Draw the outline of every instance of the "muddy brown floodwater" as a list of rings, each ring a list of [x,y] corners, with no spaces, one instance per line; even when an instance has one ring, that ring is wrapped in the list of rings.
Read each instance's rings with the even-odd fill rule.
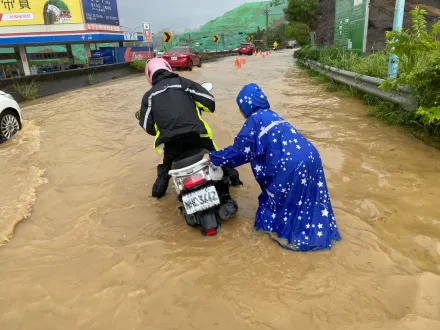
[[[273,107],[316,145],[321,153],[342,238],[330,252],[296,253],[283,250],[264,234],[252,231],[259,190],[247,165],[239,169],[245,186],[232,190],[240,206],[238,217],[224,225],[220,235],[206,239],[185,223],[178,213],[173,189],[159,202],[149,197],[160,157],[152,151],[152,138],[142,130],[133,116],[148,85],[141,75],[39,100],[24,107],[25,127],[18,137],[0,147],[2,193],[0,200],[0,239],[9,238],[9,242],[0,247],[0,329],[10,330],[95,329],[180,329],[263,329],[395,329],[440,330],[440,152],[410,138],[402,129],[391,127],[366,115],[367,109],[357,100],[326,92],[321,85],[295,66],[291,51],[274,53],[265,59],[250,57],[242,70],[236,70],[230,57],[183,75],[201,82],[212,81],[217,102],[217,113],[204,116],[212,126],[218,145],[227,146],[244,123],[235,104],[235,96],[243,84],[253,82],[260,84],[268,96]]]

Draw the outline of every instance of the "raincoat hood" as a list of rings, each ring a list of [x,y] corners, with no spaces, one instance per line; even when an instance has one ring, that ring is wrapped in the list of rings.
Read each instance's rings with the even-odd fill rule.
[[[238,95],[236,100],[238,105],[240,109],[243,113],[246,118],[250,117],[254,113],[260,110],[270,109],[270,105],[267,98],[261,89],[258,85],[252,83],[244,86]]]

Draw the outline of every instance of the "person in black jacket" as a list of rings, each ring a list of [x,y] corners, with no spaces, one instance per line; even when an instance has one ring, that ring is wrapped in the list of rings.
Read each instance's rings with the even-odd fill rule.
[[[196,148],[204,148],[210,151],[216,151],[217,148],[212,138],[212,131],[208,124],[201,118],[201,111],[215,112],[215,99],[208,91],[199,84],[183,77],[173,72],[169,64],[163,58],[155,58],[147,62],[145,73],[148,80],[152,87],[143,97],[140,111],[135,115],[139,119],[139,123],[148,134],[155,136],[154,149],[164,156],[162,164],[158,165],[158,177],[152,189],[152,197],[159,198],[164,196],[167,190],[170,178],[168,173],[174,160],[183,153]],[[225,169],[233,185],[241,184],[236,170]]]

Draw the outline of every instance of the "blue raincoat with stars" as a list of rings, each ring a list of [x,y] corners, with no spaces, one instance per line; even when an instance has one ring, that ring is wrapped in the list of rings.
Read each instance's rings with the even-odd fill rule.
[[[277,114],[271,110],[267,97],[257,85],[249,84],[242,89],[237,98],[237,104],[244,115],[247,119],[235,140],[233,145],[222,150],[210,153],[210,158],[213,164],[219,166],[237,167],[246,163],[250,162],[255,177],[261,188],[262,192],[259,197],[259,207],[256,214],[255,229],[272,233],[272,237],[283,247],[297,251],[312,251],[332,248],[332,240],[340,240],[340,236],[335,220],[320,156],[316,148],[290,124]]]

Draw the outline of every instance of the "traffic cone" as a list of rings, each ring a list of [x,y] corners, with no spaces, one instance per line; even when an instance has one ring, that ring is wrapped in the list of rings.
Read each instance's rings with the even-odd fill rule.
[[[266,56],[270,55],[268,54],[270,53],[266,52]]]
[[[242,58],[242,64],[245,65],[246,63],[246,58]]]
[[[263,60],[265,57],[265,55],[263,53],[262,56]]]
[[[235,61],[235,65],[237,68],[241,68],[241,62],[239,58],[237,57]]]

